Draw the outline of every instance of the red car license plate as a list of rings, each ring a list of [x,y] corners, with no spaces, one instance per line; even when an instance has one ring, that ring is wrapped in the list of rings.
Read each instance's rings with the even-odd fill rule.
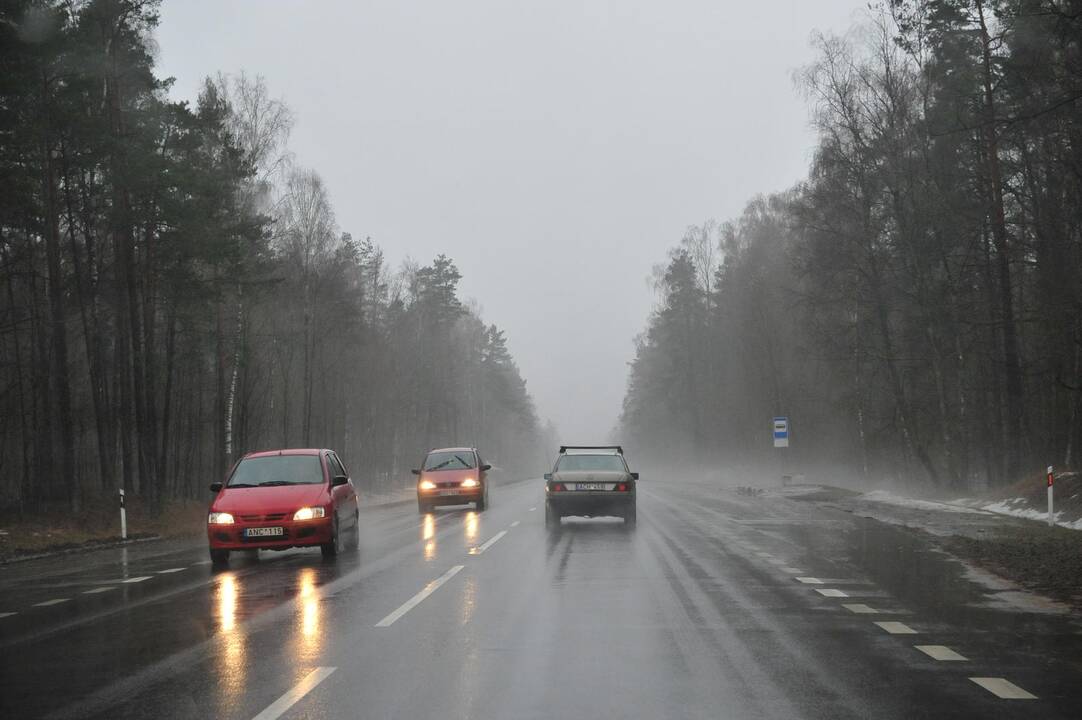
[[[246,528],[245,533],[246,537],[250,538],[255,537],[265,537],[284,536],[284,527],[263,527],[261,528]]]

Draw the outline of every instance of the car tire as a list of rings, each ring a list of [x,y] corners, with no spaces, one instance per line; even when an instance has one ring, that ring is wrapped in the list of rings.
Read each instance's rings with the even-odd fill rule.
[[[625,527],[631,529],[636,527],[637,523],[637,509],[635,505],[633,505],[628,509],[626,510],[623,516]]]
[[[418,502],[418,510],[420,514],[426,514],[432,511],[432,506],[429,504],[424,502],[419,499]]]
[[[545,510],[545,525],[548,530],[559,530],[561,527],[561,515],[555,511],[553,509],[550,504],[546,503]]]
[[[229,561],[230,551],[228,550],[210,549],[210,555],[212,566],[217,567],[222,567],[228,564]]]
[[[488,504],[487,499],[487,491],[482,494],[481,498],[475,501],[475,507],[476,511],[480,512],[486,510]]]
[[[330,542],[321,544],[321,553],[324,558],[334,558],[340,553],[341,546],[339,530],[337,520],[334,520],[332,527],[332,537]]]

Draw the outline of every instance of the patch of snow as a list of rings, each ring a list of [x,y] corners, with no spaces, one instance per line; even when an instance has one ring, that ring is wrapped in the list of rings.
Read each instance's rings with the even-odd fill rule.
[[[1001,515],[1046,522],[1048,517],[1047,510],[1034,508],[1023,496],[993,502],[962,498],[952,502]],[[1062,512],[1054,512],[1054,519],[1056,526],[1076,530],[1082,530],[1082,518],[1071,521],[1062,520]]]
[[[885,491],[873,491],[860,496],[860,500],[883,503],[898,506],[917,509],[968,514],[992,514],[982,509],[949,503],[922,500],[901,496]]]

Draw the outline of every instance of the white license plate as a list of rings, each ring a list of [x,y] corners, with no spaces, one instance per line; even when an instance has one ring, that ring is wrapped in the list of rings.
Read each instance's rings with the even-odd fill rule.
[[[590,491],[605,490],[604,484],[600,483],[577,483],[577,490],[582,491]]]
[[[459,489],[455,488],[450,489],[442,489],[438,492],[440,496],[452,496],[459,495],[460,493]]]
[[[264,527],[262,528],[247,528],[245,532],[247,538],[258,537],[263,537],[284,536],[284,527]]]

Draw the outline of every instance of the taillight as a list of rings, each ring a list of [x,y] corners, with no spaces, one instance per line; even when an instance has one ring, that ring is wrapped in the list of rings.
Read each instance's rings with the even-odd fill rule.
[[[624,492],[628,490],[628,485],[625,483],[619,483],[616,487],[616,491]]]
[[[551,488],[553,492],[560,492],[565,491],[565,486],[561,483],[554,483]]]

